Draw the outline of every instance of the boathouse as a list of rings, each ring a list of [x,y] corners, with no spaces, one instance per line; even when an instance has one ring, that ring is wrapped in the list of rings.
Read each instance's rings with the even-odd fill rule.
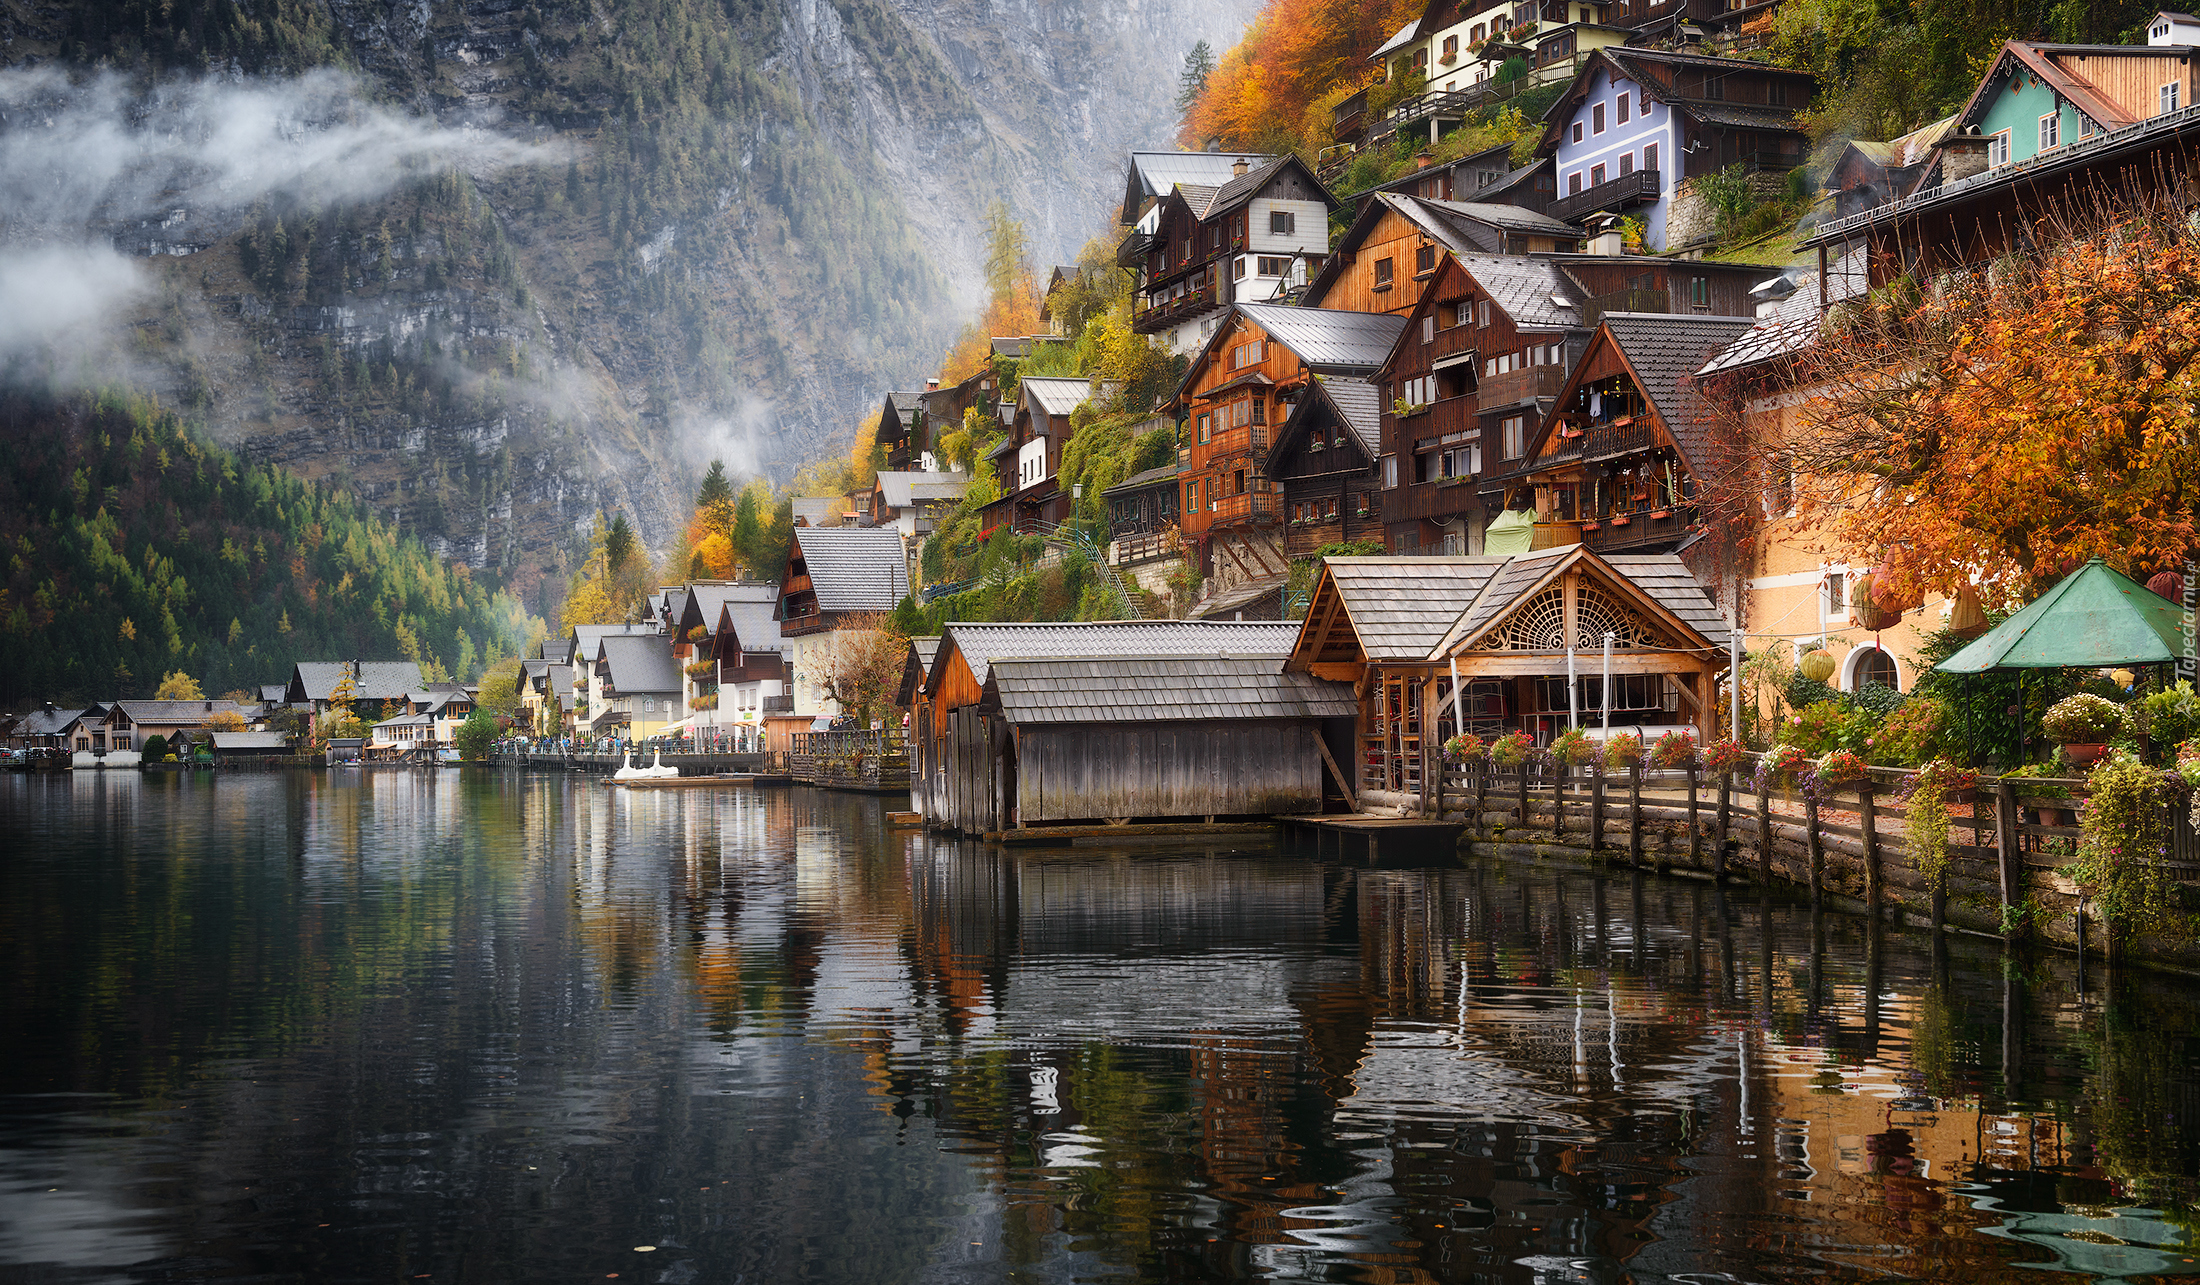
[[[1580,544],[1509,556],[1330,558],[1321,567],[1287,670],[1352,685],[1357,697],[1354,757],[1361,805],[1425,807],[1441,745],[1463,728],[1486,739],[1523,729],[1545,745],[1572,724],[1596,731],[1604,719],[1604,648],[1611,639],[1611,728],[1654,736],[1685,729],[1707,743],[1716,728],[1717,682],[1726,667],[1725,622],[1677,554],[1598,555]]]
[[[1195,821],[1320,810],[1327,781],[1343,796],[1340,751],[1349,751],[1354,705],[1350,687],[1282,669],[1297,629],[1286,622],[1126,621],[1058,624],[948,624],[941,637],[913,713],[913,799],[930,823],[975,834],[1039,825],[1149,821]]]

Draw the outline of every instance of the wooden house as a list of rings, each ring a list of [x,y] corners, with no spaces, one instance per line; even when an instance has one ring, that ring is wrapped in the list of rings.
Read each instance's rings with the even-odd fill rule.
[[[412,661],[356,661],[296,662],[286,687],[285,700],[288,705],[309,706],[316,719],[326,716],[340,690],[355,707],[364,702],[402,702],[408,692],[426,688],[426,683],[418,664]]]
[[[1276,300],[1303,286],[1328,253],[1328,217],[1339,203],[1296,155],[1287,154],[1257,165],[1249,159],[1234,160],[1229,178],[1213,185],[1180,181],[1147,209],[1118,250],[1118,264],[1136,272],[1132,325],[1137,333],[1155,335],[1172,353],[1191,353],[1211,332],[1220,312],[1235,302]]]
[[[793,715],[836,713],[807,671],[833,649],[832,632],[891,611],[912,592],[906,554],[901,536],[889,527],[796,528],[780,579],[777,614],[787,667],[793,682]]]
[[[1317,376],[1366,376],[1383,362],[1404,323],[1394,316],[1239,303],[1189,367],[1174,399],[1188,420],[1180,529],[1203,570],[1223,593],[1236,593],[1272,581],[1279,585],[1287,570],[1280,533],[1283,516],[1279,491],[1267,472],[1273,430],[1287,418],[1287,406],[1301,398]]]
[[[1130,621],[1083,624],[950,624],[943,633],[912,715],[912,795],[930,823],[968,833],[991,833],[1029,825],[1112,820],[1199,820],[1317,810],[1323,803],[1325,762],[1339,756],[1321,737],[1326,725],[1343,748],[1353,708],[1348,687],[1281,670],[1297,626],[1193,621]]]
[[[1109,519],[1108,560],[1111,566],[1135,566],[1173,557],[1182,546],[1178,527],[1183,463],[1174,459],[1167,464],[1132,475],[1102,492]]]
[[[1481,494],[1484,478],[1505,473],[1522,459],[1584,341],[1583,291],[1558,258],[1446,253],[1440,257],[1384,366],[1373,376],[1379,383],[1382,520],[1388,553],[1482,553],[1482,533],[1496,509],[1494,498]]]
[[[1435,777],[1429,769],[1443,742],[1463,729],[1488,737],[1524,729],[1546,744],[1570,724],[1601,727],[1603,647],[1612,639],[1612,728],[1654,734],[1686,727],[1707,743],[1716,725],[1716,680],[1725,667],[1725,623],[1681,560],[1673,555],[1598,555],[1579,545],[1516,555],[1449,558],[1331,558],[1323,563],[1286,670],[1352,684],[1358,700],[1354,761],[1359,804],[1427,808]]]
[[[1380,193],[1365,205],[1305,294],[1305,307],[1405,316],[1415,310],[1446,253],[1522,254],[1541,251],[1570,251],[1580,247],[1580,230],[1525,209],[1507,205],[1451,202]]]
[[[249,719],[251,712],[226,699],[196,700],[120,700],[108,707],[97,731],[102,737],[97,746],[111,755],[134,753],[155,735],[172,742],[182,733],[202,728],[219,712],[234,712]]]
[[[1306,558],[1327,545],[1384,538],[1377,456],[1380,427],[1379,388],[1368,381],[1343,375],[1312,380],[1305,393],[1292,405],[1262,467],[1281,489],[1285,556],[1292,559]]]
[[[929,440],[923,429],[924,393],[919,391],[888,391],[880,415],[876,444],[887,452],[883,467],[889,470],[910,470],[918,467],[922,454],[929,450]]]
[[[1505,491],[1504,509],[1534,512],[1536,545],[1581,542],[1598,551],[1666,552],[1689,542],[1696,514],[1696,488],[1710,465],[1713,413],[1694,387],[1694,373],[1750,329],[1755,319],[1607,313],[1522,462],[1488,483]]]
[[[1029,376],[1019,380],[1014,412],[1008,430],[983,466],[993,468],[1001,496],[981,512],[984,534],[1005,525],[1022,533],[1041,523],[1059,524],[1073,515],[1074,499],[1058,485],[1058,473],[1063,451],[1073,433],[1072,412],[1094,396],[1090,380],[1083,377]],[[1103,386],[1103,396],[1114,386]]]
[[[967,412],[974,408],[989,419],[997,416],[999,398],[997,378],[989,362],[978,372],[951,386],[941,386],[937,380],[928,381],[929,386],[918,398],[920,411],[912,453],[913,467],[921,471],[934,471],[945,466],[937,451],[940,437],[964,428]]]
[[[1480,151],[1442,162],[1426,163],[1414,172],[1362,192],[1355,197],[1355,222],[1366,213],[1378,194],[1391,194],[1437,200],[1470,202],[1478,200],[1480,193],[1500,185],[1514,170],[1510,158],[1511,144],[1501,143]]]

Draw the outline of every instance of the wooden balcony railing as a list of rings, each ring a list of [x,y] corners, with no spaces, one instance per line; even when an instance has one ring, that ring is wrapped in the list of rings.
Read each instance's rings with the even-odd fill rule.
[[[1559,197],[1549,207],[1549,216],[1564,221],[1572,221],[1595,211],[1617,211],[1655,202],[1661,194],[1660,170],[1637,170],[1637,171],[1587,188],[1580,192]]]
[[[1554,363],[1520,368],[1503,374],[1485,377],[1480,383],[1478,401],[1481,408],[1493,409],[1522,403],[1532,398],[1556,397],[1565,385],[1566,367]]]
[[[1276,520],[1277,500],[1273,494],[1262,492],[1247,492],[1242,494],[1220,497],[1213,504],[1209,526],[1270,523]]]

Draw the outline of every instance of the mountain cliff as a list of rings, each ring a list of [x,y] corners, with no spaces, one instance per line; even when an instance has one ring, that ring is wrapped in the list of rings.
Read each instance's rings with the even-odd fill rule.
[[[886,388],[917,386],[979,299],[980,211],[998,196],[1026,223],[1040,261],[1069,261],[1111,208],[1126,148],[1165,145],[1174,130],[1174,75],[1184,48],[1234,39],[1253,5],[1140,0],[1090,7],[1066,0],[425,0],[400,6],[376,0],[0,0],[0,141],[70,150],[66,121],[86,117],[85,139],[134,138],[137,161],[167,145],[199,150],[245,91],[303,95],[305,106],[271,105],[270,147],[335,128],[436,131],[414,151],[364,152],[353,182],[206,184],[94,197],[85,218],[96,242],[122,250],[134,275],[91,337],[7,349],[8,321],[0,318],[0,352],[13,382],[111,380],[116,370],[193,414],[250,458],[334,481],[431,546],[525,590],[562,569],[596,509],[625,509],[651,545],[668,542],[700,466],[710,458],[783,478],[805,457],[840,448]]]

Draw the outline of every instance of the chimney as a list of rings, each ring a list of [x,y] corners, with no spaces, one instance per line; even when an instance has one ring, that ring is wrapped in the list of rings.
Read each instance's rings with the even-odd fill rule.
[[[939,389],[941,385],[941,381],[936,377],[926,379],[926,391],[935,391]]]
[[[1423,150],[1415,155],[1416,170],[1427,169],[1435,161],[1431,150]]]
[[[1238,157],[1233,164],[1232,171],[1234,177],[1244,177],[1248,172],[1249,167],[1247,160],[1243,157]]]
[[[1585,242],[1585,253],[1609,257],[1622,257],[1625,253],[1625,244],[1619,216],[1606,214],[1593,217],[1590,221],[1591,234]]]
[[[1987,170],[1989,141],[1976,125],[1964,127],[1940,143],[1942,154],[1942,184],[1946,186],[1977,175]]]
[[[203,712],[209,713],[213,712],[214,704],[212,700],[206,700],[204,703],[204,708]]]

